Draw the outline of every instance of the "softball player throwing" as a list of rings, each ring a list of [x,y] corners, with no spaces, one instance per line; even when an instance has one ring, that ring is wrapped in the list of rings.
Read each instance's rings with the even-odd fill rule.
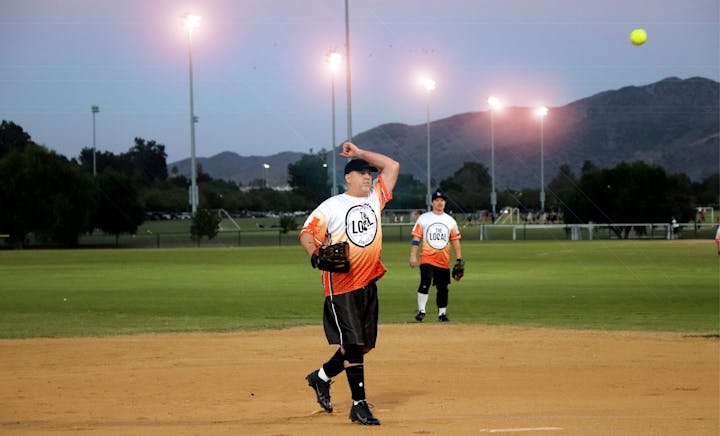
[[[300,243],[310,257],[312,266],[322,268],[321,277],[325,295],[323,324],[328,343],[340,345],[332,357],[319,368],[306,376],[307,383],[315,392],[318,404],[329,413],[333,411],[330,393],[331,379],[345,370],[353,401],[349,419],[364,425],[379,425],[380,421],[371,412],[366,399],[364,376],[364,355],[375,347],[379,309],[376,283],[384,274],[386,269],[380,260],[382,245],[381,211],[390,200],[399,172],[399,163],[384,155],[362,149],[349,142],[344,144],[341,156],[352,158],[344,168],[347,191],[323,201],[307,218],[299,235]],[[331,266],[345,251],[350,265]],[[380,170],[377,180],[373,184],[372,173]],[[324,258],[329,251],[334,258]],[[329,246],[342,248],[327,250]]]

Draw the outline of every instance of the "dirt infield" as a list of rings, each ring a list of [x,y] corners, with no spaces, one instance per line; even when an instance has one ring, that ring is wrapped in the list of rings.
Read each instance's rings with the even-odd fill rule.
[[[425,324],[381,325],[378,348],[366,357],[368,398],[383,426],[370,429],[351,423],[347,418],[350,394],[343,375],[331,386],[336,411],[330,415],[319,410],[312,391],[305,385],[304,376],[332,353],[319,326],[253,333],[152,335],[101,338],[0,340],[0,434],[231,434],[286,435],[334,434],[451,434],[506,433],[561,435],[641,435],[660,434],[715,435],[720,431],[719,398],[720,340],[666,333],[593,332],[468,325]]]

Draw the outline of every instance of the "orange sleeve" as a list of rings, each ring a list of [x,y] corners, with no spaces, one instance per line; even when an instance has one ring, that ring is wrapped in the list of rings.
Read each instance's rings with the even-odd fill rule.
[[[378,184],[380,188],[380,196],[381,208],[384,208],[386,203],[393,199],[392,192],[388,191],[381,173],[378,177]]]
[[[456,240],[460,240],[462,237],[462,236],[457,229],[457,228],[451,230],[450,238],[450,241]]]
[[[411,232],[411,236],[419,239],[423,239],[423,231],[422,226],[418,223],[416,223],[413,228]]]
[[[301,230],[298,235],[298,239],[303,234],[311,234],[314,239],[315,246],[318,247],[322,246],[324,239],[325,230],[321,229],[320,223],[320,219],[317,217],[313,217],[311,221],[304,227]]]

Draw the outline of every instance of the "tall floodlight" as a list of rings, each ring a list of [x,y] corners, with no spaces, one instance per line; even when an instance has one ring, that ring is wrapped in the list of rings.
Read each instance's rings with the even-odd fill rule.
[[[266,163],[264,163],[263,166],[265,170],[265,188],[269,188],[269,169],[271,166],[270,164]]]
[[[96,119],[95,121],[96,115],[99,111],[99,106],[93,105],[91,108],[93,123],[93,176],[95,177],[97,172],[96,169]]]
[[[336,154],[335,150],[336,146],[336,127],[335,116],[336,112],[335,105],[335,78],[337,70],[342,60],[341,54],[334,50],[333,50],[327,54],[326,60],[329,66],[331,75],[331,96],[332,118],[332,140],[331,144],[332,154],[332,188],[331,195],[337,195],[338,191],[336,177]]]
[[[190,112],[190,135],[191,157],[191,178],[190,201],[193,215],[196,213],[198,205],[197,172],[196,163],[195,140],[195,124],[197,120],[194,113],[193,82],[192,47],[192,38],[193,30],[199,27],[201,16],[193,15],[188,14],[184,16],[185,24],[188,30],[189,64],[189,90]]]
[[[350,41],[349,18],[349,1],[345,0],[345,24],[346,50],[345,54],[346,66],[346,80],[347,102],[347,141],[352,141],[352,125],[351,90],[351,79],[350,56]]]
[[[432,209],[431,194],[431,161],[430,119],[430,99],[431,93],[436,87],[436,82],[429,78],[421,78],[420,82],[425,88],[427,92],[426,99],[426,119],[427,131],[426,135],[427,145],[427,182],[426,205],[429,211]]]
[[[494,142],[494,111],[500,108],[500,100],[496,97],[492,96],[487,99],[490,109],[490,124],[491,146],[491,197],[492,219],[495,220],[496,214],[497,197],[495,187],[495,168],[494,163],[495,159]]]
[[[548,112],[548,108],[543,106],[537,109],[536,113],[540,119],[540,185],[541,189],[540,194],[541,214],[545,212],[545,201],[544,178],[544,119]]]

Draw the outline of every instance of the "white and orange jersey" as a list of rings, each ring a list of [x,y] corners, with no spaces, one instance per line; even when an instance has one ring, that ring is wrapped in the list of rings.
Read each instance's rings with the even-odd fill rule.
[[[324,201],[312,212],[303,225],[300,235],[307,233],[312,234],[317,247],[345,241],[349,242],[350,272],[344,273],[321,271],[322,281],[326,296],[346,293],[368,285],[372,280],[380,278],[387,270],[380,260],[382,252],[382,238],[381,211],[392,198],[392,193],[387,190],[380,174],[371,192],[365,197],[355,197],[345,194],[336,195]]]
[[[462,239],[457,226],[456,220],[446,213],[438,215],[430,211],[422,214],[417,220],[411,233],[412,237],[422,240],[420,264],[430,264],[442,268],[450,268],[450,241]]]

